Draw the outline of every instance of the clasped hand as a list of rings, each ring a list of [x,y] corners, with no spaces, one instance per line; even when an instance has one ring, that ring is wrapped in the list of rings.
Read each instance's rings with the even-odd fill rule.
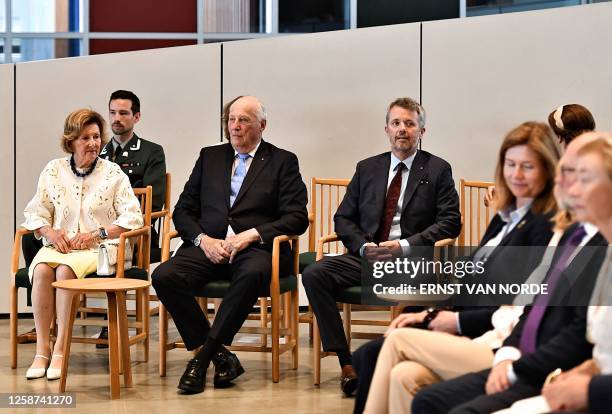
[[[386,261],[402,256],[402,248],[398,240],[393,240],[391,241],[386,241],[382,242],[377,245],[374,243],[367,243],[364,252],[364,257],[369,263],[373,263],[377,261]]]
[[[55,229],[49,228],[43,236],[55,247],[55,249],[61,253],[68,253],[72,250],[83,250],[88,249],[94,246],[96,241],[94,234],[89,232],[85,233],[78,233],[73,237],[69,239],[64,229]]]
[[[202,239],[200,246],[209,260],[213,263],[216,264],[232,263],[236,255],[247,247],[252,243],[259,240],[259,233],[254,229],[250,229],[239,233],[225,238],[227,239],[215,239],[205,235]]]

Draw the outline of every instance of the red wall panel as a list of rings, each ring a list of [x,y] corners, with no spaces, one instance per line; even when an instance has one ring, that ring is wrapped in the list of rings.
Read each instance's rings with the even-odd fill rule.
[[[90,32],[184,32],[195,33],[197,29],[197,0],[90,0]]]

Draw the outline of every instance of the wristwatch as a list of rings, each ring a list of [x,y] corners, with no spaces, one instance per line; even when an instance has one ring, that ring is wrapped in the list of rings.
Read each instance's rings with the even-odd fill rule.
[[[101,240],[103,241],[107,239],[108,239],[108,234],[107,230],[103,227],[100,227],[98,230],[98,234]]]
[[[199,247],[201,243],[202,238],[204,237],[204,233],[200,233],[193,241],[193,245],[196,247]]]

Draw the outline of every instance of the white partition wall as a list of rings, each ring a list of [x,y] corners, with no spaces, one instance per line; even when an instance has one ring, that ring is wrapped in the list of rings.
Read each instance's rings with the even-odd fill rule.
[[[422,95],[423,103],[429,113],[427,138],[424,147],[444,157],[453,165],[455,179],[462,177],[475,180],[492,180],[497,150],[506,132],[524,121],[533,120],[546,121],[548,114],[561,104],[580,103],[592,111],[600,130],[612,130],[612,33],[612,2],[586,6],[562,8],[532,12],[423,23],[423,64]]]
[[[108,99],[111,92],[117,89],[133,90],[141,100],[141,119],[134,129],[138,135],[164,146],[168,171],[172,173],[172,197],[174,205],[191,171],[201,147],[218,142],[220,138],[220,44],[163,49],[17,64],[17,192],[17,211],[21,211],[34,192],[38,175],[47,161],[63,155],[59,145],[64,119],[70,111],[82,107],[90,107],[98,111],[108,119]],[[23,218],[17,213],[17,222]]]
[[[9,269],[13,242],[14,192],[14,159],[13,155],[14,145],[14,65],[10,65],[0,65],[0,121],[0,187],[3,197],[2,207],[0,209],[0,262],[4,276],[2,285],[4,294],[0,295],[0,313],[9,313],[9,289],[11,282],[9,275]]]
[[[276,145],[295,152],[299,158],[302,175],[308,187],[311,177],[350,178],[354,172],[356,162],[366,157],[388,150],[389,145],[384,132],[386,106],[397,96],[411,96],[419,100],[419,23],[375,28],[225,43],[223,57],[223,99],[227,101],[238,95],[253,94],[264,101],[268,114],[268,128],[263,137]]]

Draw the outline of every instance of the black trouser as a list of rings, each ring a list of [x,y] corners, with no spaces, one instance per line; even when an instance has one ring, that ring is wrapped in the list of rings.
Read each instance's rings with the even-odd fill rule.
[[[354,409],[354,414],[361,414],[364,410],[374,372],[378,356],[383,345],[385,337],[381,337],[366,343],[357,349],[353,356],[354,369],[358,377],[358,386]]]
[[[540,394],[540,388],[518,381],[505,391],[490,395],[486,395],[485,386],[490,370],[488,369],[475,373],[467,374],[454,379],[432,385],[420,391],[415,397],[412,404],[412,414],[435,414],[440,413],[465,414],[469,413],[478,414],[490,413],[509,407],[516,401],[538,395]]]
[[[344,289],[351,286],[361,285],[361,259],[351,255],[344,255],[334,257],[327,257],[306,267],[302,276],[302,281],[310,304],[316,316],[320,332],[323,350],[334,352],[343,351],[350,352],[344,332],[341,318],[337,308],[336,301],[337,294]]]
[[[200,248],[191,245],[181,247],[173,258],[161,264],[152,274],[152,283],[158,297],[170,313],[187,349],[192,350],[203,344],[208,336],[226,345],[231,344],[233,338],[244,322],[262,292],[268,290],[271,276],[271,252],[257,245],[251,246],[237,254],[232,264],[217,265],[211,262]],[[231,280],[231,286],[225,296],[211,328],[205,315],[199,306],[194,295],[207,283],[216,280]],[[281,276],[291,273],[291,256],[281,254],[280,272]]]

